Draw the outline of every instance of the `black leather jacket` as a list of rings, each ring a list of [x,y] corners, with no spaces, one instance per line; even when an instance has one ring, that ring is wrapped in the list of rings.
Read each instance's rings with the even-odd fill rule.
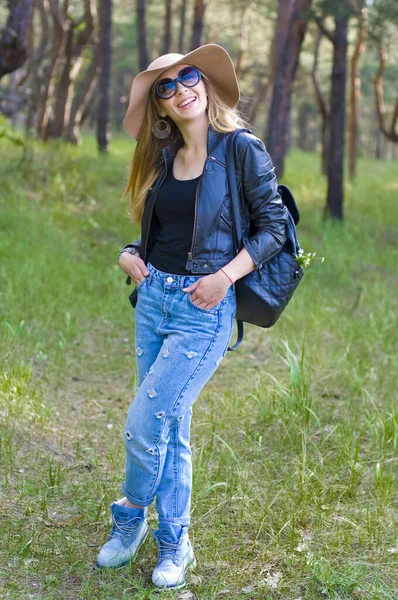
[[[240,168],[236,173],[238,185],[242,185],[245,202],[241,209],[243,243],[257,268],[281,250],[285,242],[288,219],[288,212],[281,200],[271,158],[265,148],[264,143],[251,132],[244,131],[239,134],[236,142]],[[202,175],[197,186],[192,244],[187,256],[186,269],[194,274],[203,274],[216,272],[234,258],[232,227],[233,220],[230,197],[228,190],[226,148],[227,134],[219,133],[209,124],[207,138],[207,157]],[[125,247],[135,247],[145,263],[158,234],[152,215],[157,193],[167,174],[167,170],[180,145],[176,142],[162,149],[162,156],[156,166],[163,166],[147,196],[141,223],[141,238]]]

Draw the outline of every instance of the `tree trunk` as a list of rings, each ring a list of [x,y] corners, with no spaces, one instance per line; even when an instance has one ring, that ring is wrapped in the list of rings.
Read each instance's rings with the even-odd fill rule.
[[[140,72],[146,69],[149,63],[147,47],[147,40],[146,17],[146,13],[145,8],[146,4],[145,0],[137,0],[137,21],[138,43],[139,70]]]
[[[195,0],[193,22],[193,28],[192,33],[191,46],[190,50],[193,50],[200,46],[202,38],[204,25],[204,17],[206,6],[206,0]]]
[[[184,44],[185,32],[186,16],[187,0],[181,0],[180,19],[179,39],[178,44],[178,53],[183,54],[184,54]]]
[[[358,114],[360,98],[360,88],[361,84],[360,75],[360,59],[364,50],[367,31],[367,21],[366,23],[367,14],[363,4],[365,0],[361,0],[361,12],[358,21],[358,34],[354,52],[351,59],[350,82],[350,108],[349,131],[349,176],[352,181],[355,177],[356,171],[357,153],[359,133],[358,128]]]
[[[250,5],[246,5],[242,12],[240,29],[239,36],[239,45],[238,56],[236,62],[235,69],[237,76],[238,81],[241,77],[243,64],[248,47],[249,29],[248,25],[249,11]]]
[[[70,73],[72,61],[72,52],[73,26],[71,22],[71,25],[65,34],[66,38],[62,60],[62,70],[58,81],[56,87],[54,95],[54,100],[52,106],[52,117],[49,121],[47,131],[47,138],[57,138],[61,136],[64,128],[65,120],[65,112],[70,86]]]
[[[0,79],[5,75],[14,71],[21,67],[24,63],[27,57],[27,47],[29,32],[31,26],[33,9],[33,0],[9,1],[9,13],[5,27],[3,28],[0,40]]]
[[[85,8],[83,17],[77,21],[71,20],[71,26],[67,32],[66,37],[65,49],[63,59],[63,67],[60,79],[57,86],[56,92],[56,96],[53,108],[53,118],[49,124],[48,133],[48,137],[57,138],[61,136],[69,120],[75,82],[83,65],[83,59],[82,55],[92,35],[94,29],[94,25],[92,9],[92,0],[84,0],[84,6]],[[75,31],[84,23],[85,25],[84,29],[79,31],[77,37]]]
[[[348,24],[348,14],[349,0],[343,0],[343,11],[335,17],[335,29],[333,40],[334,49],[331,82],[331,98],[330,103],[331,123],[330,146],[330,156],[328,168],[328,187],[326,211],[326,215],[338,220],[343,220],[343,201],[344,197],[343,190],[345,117],[346,107],[345,97],[346,89],[347,34]]]
[[[298,64],[299,56],[307,25],[306,14],[311,5],[311,0],[280,0],[278,6],[278,13],[274,36],[272,55],[272,96],[268,119],[268,124],[266,134],[267,148],[272,157],[276,172],[279,177],[283,176],[284,159],[288,146],[289,126],[293,85]]]
[[[120,69],[117,74],[117,81],[112,96],[112,100],[111,113],[113,117],[113,124],[116,131],[122,131],[122,123],[126,110],[126,102],[127,98],[124,93],[127,86],[126,81],[126,77],[127,73],[124,69]]]
[[[65,138],[70,142],[79,145],[81,144],[81,135],[80,130],[83,119],[83,115],[97,82],[100,63],[100,45],[97,43],[94,49],[92,61],[88,70],[80,86],[78,91],[73,100],[71,108],[69,120],[65,134]]]
[[[100,0],[100,65],[99,88],[99,101],[97,113],[97,135],[98,147],[101,152],[107,152],[110,133],[110,117],[109,113],[110,101],[111,58],[111,36],[112,14],[112,0]]]
[[[309,126],[313,113],[313,105],[307,102],[308,101],[303,101],[300,106],[298,111],[297,122],[297,147],[304,151],[314,151],[312,140],[312,138],[309,134]]]
[[[90,126],[95,125],[97,112],[97,108],[99,103],[99,78],[98,76],[90,93],[87,101],[83,106],[80,125],[82,126],[85,121],[89,118]]]
[[[166,54],[170,52],[171,45],[172,39],[172,28],[171,30],[172,22],[172,0],[166,0],[165,22],[164,45],[164,49],[163,53]]]
[[[377,114],[381,131],[387,139],[396,143],[398,142],[398,131],[396,128],[398,121],[398,96],[397,98],[394,109],[390,127],[388,129],[386,122],[386,112],[384,102],[383,82],[383,78],[386,67],[387,53],[380,40],[377,44],[379,59],[379,67],[374,80]]]
[[[255,83],[255,90],[253,95],[251,98],[250,103],[247,109],[247,118],[248,122],[254,125],[257,115],[259,107],[264,105],[269,89],[270,83],[269,79],[263,83],[260,76],[258,76]]]
[[[41,95],[41,85],[44,77],[40,73],[41,62],[47,47],[49,38],[49,27],[48,12],[44,5],[43,0],[35,0],[35,7],[39,12],[41,37],[37,50],[30,60],[29,71],[30,93],[26,106],[25,129],[28,135],[32,131],[35,125],[34,120],[37,113]]]
[[[330,110],[322,94],[317,78],[317,68],[320,44],[323,36],[323,32],[319,31],[317,36],[314,54],[314,61],[311,75],[315,90],[316,97],[321,117],[321,124],[322,160],[322,174],[327,175],[328,171],[330,144]]]
[[[45,9],[51,13],[53,23],[52,40],[53,38],[50,63],[46,66],[43,84],[43,90],[40,102],[37,126],[38,136],[43,139],[47,139],[51,108],[56,82],[56,78],[59,70],[67,39],[67,35],[71,25],[70,19],[64,19],[59,10],[58,0],[43,0]]]

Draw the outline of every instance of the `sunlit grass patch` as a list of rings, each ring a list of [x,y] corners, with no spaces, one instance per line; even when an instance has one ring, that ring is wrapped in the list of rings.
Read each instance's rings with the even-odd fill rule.
[[[15,420],[28,423],[39,422],[44,423],[50,418],[51,414],[50,410],[43,402],[39,394],[32,385],[32,375],[30,369],[22,365],[18,365],[9,371],[0,374],[0,409],[2,418],[9,423]]]

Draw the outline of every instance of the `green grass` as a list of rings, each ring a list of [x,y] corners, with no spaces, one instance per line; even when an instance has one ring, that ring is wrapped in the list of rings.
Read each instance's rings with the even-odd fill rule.
[[[299,238],[304,249],[326,259],[314,262],[306,271],[302,284],[277,325],[269,331],[247,326],[244,343],[237,353],[229,353],[194,405],[192,432],[194,475],[191,536],[199,563],[185,598],[242,600],[396,599],[398,595],[398,520],[397,303],[397,204],[398,180],[395,164],[360,161],[357,182],[346,185],[345,225],[322,222],[326,183],[320,175],[319,157],[294,151],[289,156],[285,181],[293,189],[302,213]],[[124,465],[123,429],[126,412],[136,387],[134,320],[123,275],[116,263],[117,251],[139,233],[126,219],[126,205],[121,200],[133,146],[124,137],[115,136],[109,156],[97,156],[93,139],[86,138],[81,148],[31,142],[23,161],[20,148],[5,144],[1,162],[0,281],[0,471],[0,596],[8,599],[139,600],[156,598],[149,581],[156,558],[155,540],[147,543],[135,564],[117,572],[106,573],[92,568],[98,551],[109,533],[109,503],[121,495]],[[151,526],[156,527],[155,511],[150,511]],[[161,597],[184,597],[182,592]]]

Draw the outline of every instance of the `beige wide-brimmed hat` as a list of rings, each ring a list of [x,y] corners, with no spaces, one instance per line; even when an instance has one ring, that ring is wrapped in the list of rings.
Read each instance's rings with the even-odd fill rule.
[[[221,98],[229,107],[234,108],[239,101],[240,94],[239,87],[232,59],[228,53],[222,46],[215,44],[206,44],[184,55],[176,53],[165,54],[155,59],[146,70],[141,72],[134,78],[131,89],[129,104],[123,123],[126,130],[134,139],[138,139],[146,111],[151,86],[162,72],[175,65],[182,64],[188,64],[196,67],[202,71],[210,80]]]

